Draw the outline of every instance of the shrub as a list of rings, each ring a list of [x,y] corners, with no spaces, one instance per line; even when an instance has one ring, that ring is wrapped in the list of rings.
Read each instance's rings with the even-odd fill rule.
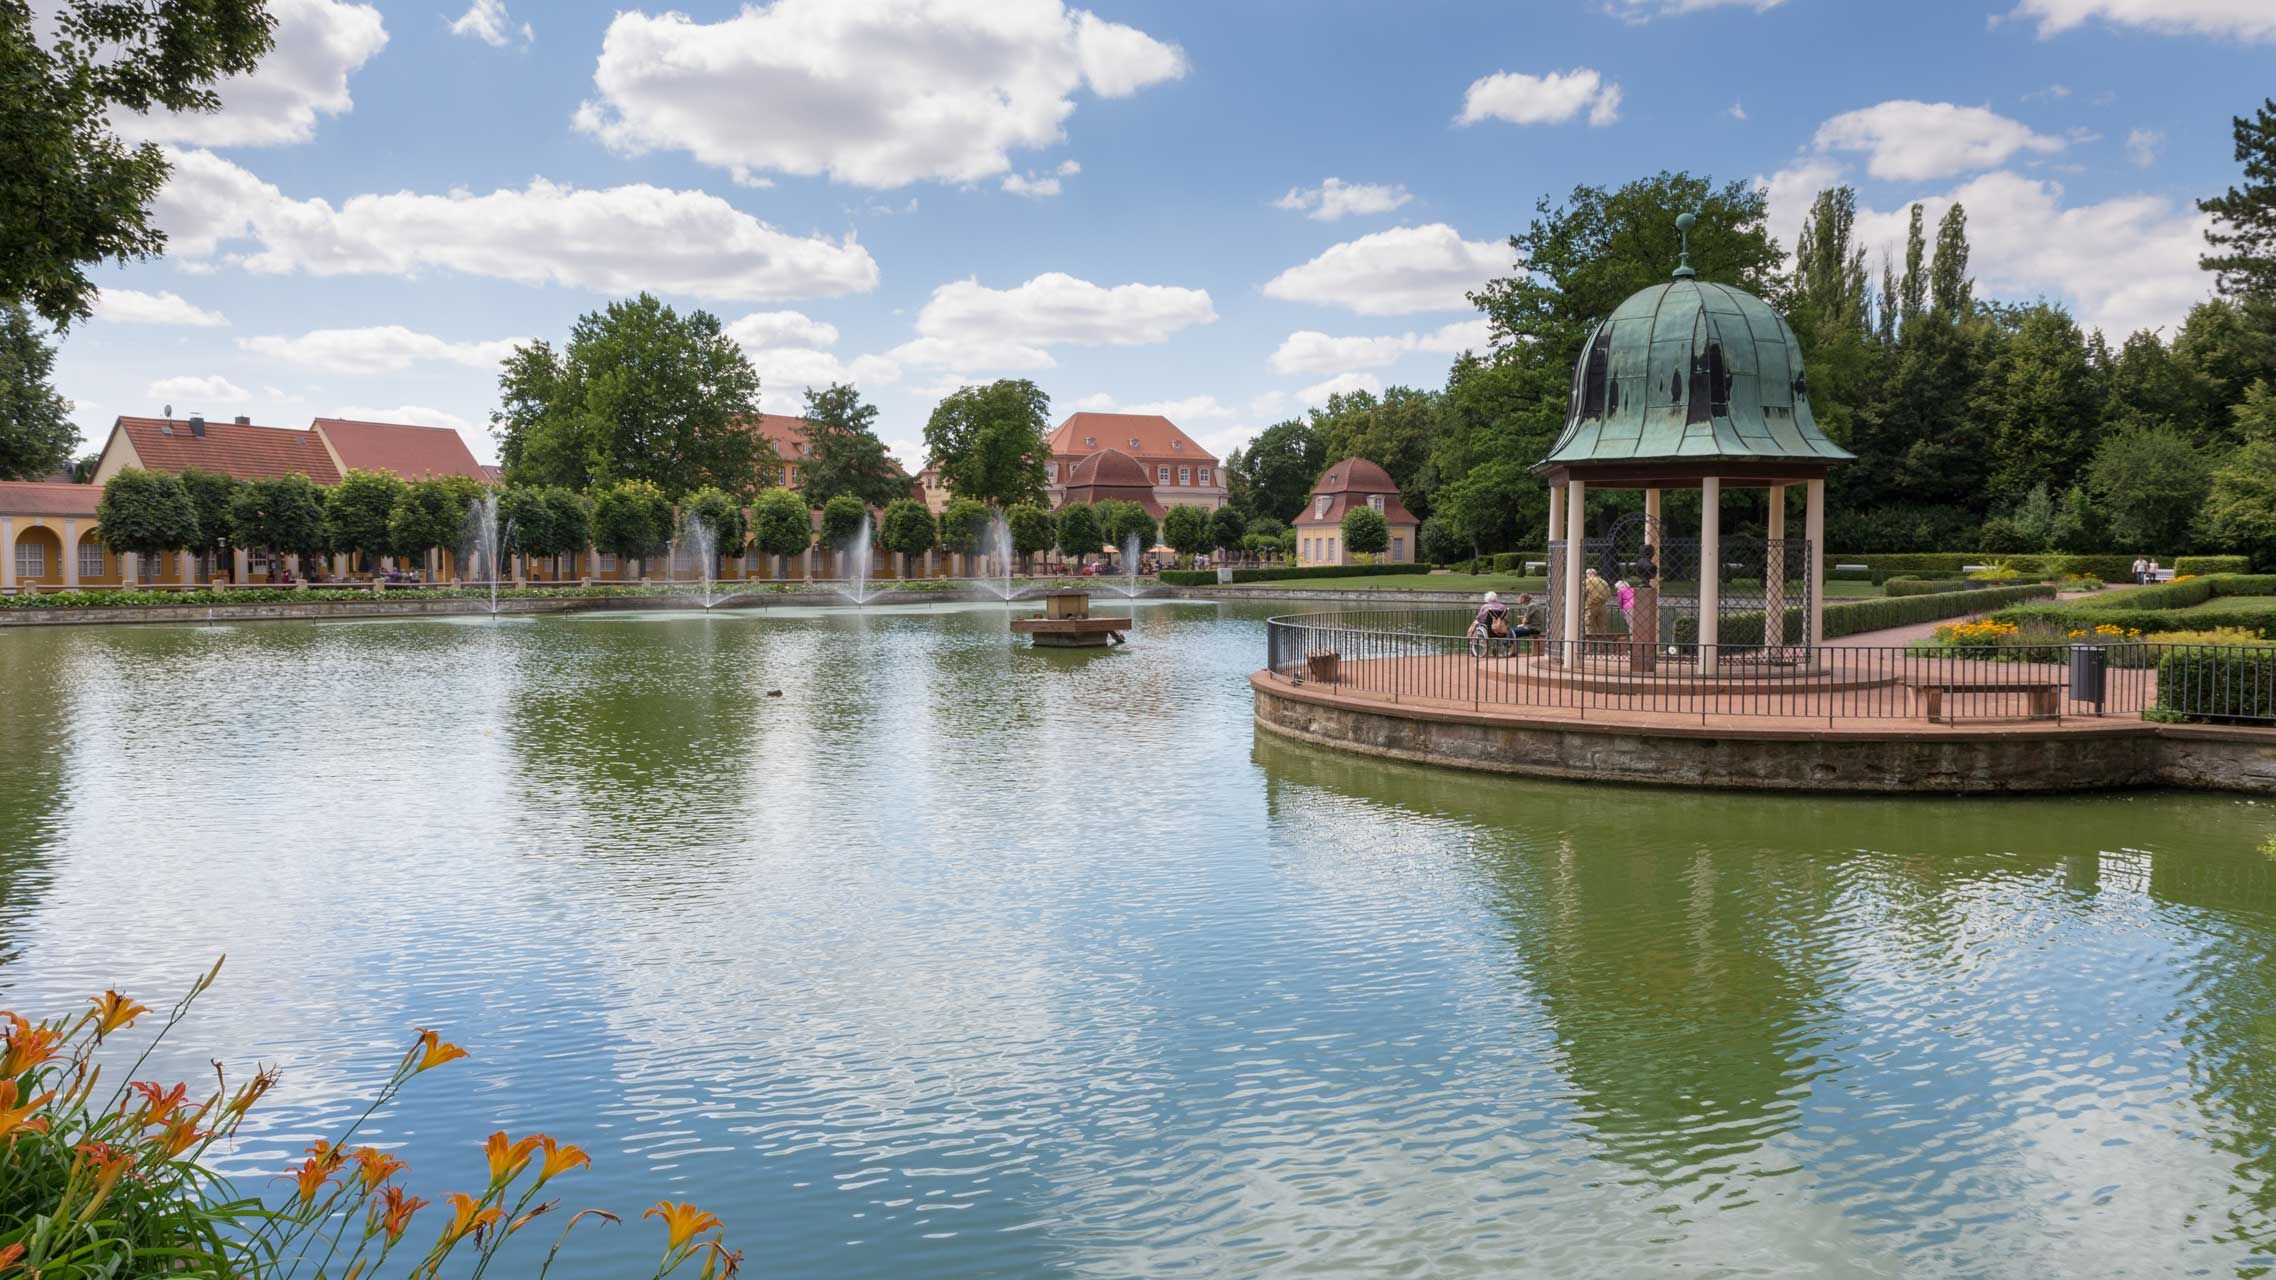
[[[2033,600],[2051,599],[2055,589],[2043,583],[2009,586],[1989,586],[1974,590],[1892,598],[1846,600],[1828,603],[1824,610],[1824,638],[1830,640],[1896,627],[1963,616]],[[1759,611],[1725,614],[1720,623],[1720,641],[1725,644],[1747,646],[1763,643],[1764,619]],[[1786,611],[1785,643],[1799,643],[1806,625],[1803,609],[1794,606]],[[1676,636],[1680,643],[1696,643],[1696,617],[1684,616],[1677,619]],[[2005,612],[1995,616],[2009,621]]]
[[[776,557],[802,554],[811,546],[813,534],[810,511],[805,501],[793,492],[782,488],[771,488],[761,493],[752,505],[752,543],[755,551]]]
[[[118,472],[104,488],[98,503],[97,518],[101,541],[115,553],[131,552],[145,557],[201,543],[196,507],[185,487],[175,475],[128,467]]]
[[[2159,659],[2157,712],[2203,721],[2276,719],[2276,647],[2198,648],[2167,652]]]
[[[1233,569],[1230,580],[1236,584],[1305,579],[1405,575],[1423,571],[1418,566],[1405,564],[1374,564],[1339,566],[1282,566]],[[1159,578],[1166,585],[1192,586],[1217,585],[1216,571],[1187,571],[1165,570]]]
[[[1995,562],[1966,575],[1968,580],[1982,582],[2002,582],[2019,580],[2025,576],[2021,570],[2005,562]]]
[[[2172,566],[2178,575],[2202,576],[2220,574],[2249,574],[2252,567],[2250,557],[2242,555],[2177,556]]]
[[[1957,591],[1981,590],[1990,584],[1986,581],[1962,579],[1948,580],[1930,580],[1906,577],[1890,578],[1884,585],[1884,594],[1889,597],[1940,594]]]
[[[2258,645],[2269,643],[2259,634],[2241,627],[2219,627],[2205,630],[2186,630],[2159,632],[2143,637],[2146,641],[2166,645],[2208,645],[2217,646]]]
[[[210,1166],[214,1146],[231,1140],[279,1077],[265,1068],[233,1088],[220,1077],[200,1101],[191,1101],[188,1083],[127,1080],[101,1090],[97,1046],[130,1031],[149,1008],[108,990],[77,1014],[35,1023],[14,1013],[0,1014],[0,1187],[0,1272],[62,1280],[117,1276],[218,1275],[274,1280],[319,1259],[317,1274],[379,1277],[427,1200],[408,1194],[405,1162],[375,1147],[349,1145],[364,1119],[350,1123],[334,1140],[319,1140],[281,1178],[275,1205],[244,1194]],[[488,1140],[489,1182],[474,1195],[455,1194],[427,1220],[443,1226],[433,1245],[411,1244],[397,1265],[412,1274],[435,1275],[453,1256],[452,1273],[480,1272],[503,1251],[518,1256],[500,1269],[543,1276],[583,1218],[617,1219],[594,1209],[572,1214],[538,1266],[536,1244],[509,1248],[508,1241],[553,1206],[540,1192],[591,1161],[581,1149],[538,1134],[514,1140],[501,1130]],[[647,1213],[664,1221],[667,1242],[655,1276],[669,1275],[699,1257],[705,1274],[734,1270],[741,1260],[719,1243],[720,1221],[690,1205],[663,1203]],[[430,1030],[421,1032],[380,1087],[364,1118],[395,1101],[418,1076],[468,1055]],[[151,1046],[171,1033],[221,971],[218,961],[174,1006]]]

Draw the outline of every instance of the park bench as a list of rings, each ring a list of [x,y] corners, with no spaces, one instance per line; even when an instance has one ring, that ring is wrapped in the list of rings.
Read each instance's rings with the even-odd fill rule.
[[[2060,697],[2065,686],[2059,681],[1956,679],[1908,681],[1908,687],[1929,722],[1957,723],[1946,701],[1959,695],[2023,695],[2027,701],[2029,719],[2060,719]]]

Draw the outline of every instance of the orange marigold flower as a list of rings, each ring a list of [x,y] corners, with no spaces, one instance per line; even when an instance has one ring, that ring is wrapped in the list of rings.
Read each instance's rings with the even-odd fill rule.
[[[467,1056],[466,1051],[454,1044],[441,1041],[437,1032],[421,1027],[418,1040],[406,1058],[406,1062],[415,1062],[414,1074],[419,1073]]]
[[[385,1231],[391,1244],[398,1241],[416,1212],[428,1204],[427,1200],[409,1196],[399,1187],[390,1185],[383,1190],[367,1215],[367,1224],[372,1232]]]
[[[133,1023],[141,1014],[149,1012],[148,1007],[133,1001],[113,990],[107,990],[102,995],[90,997],[97,1036],[101,1038]]]
[[[15,1079],[0,1079],[0,1136],[12,1144],[16,1130],[45,1131],[45,1119],[31,1114],[55,1097],[53,1090],[37,1096],[18,1106],[19,1084]]]
[[[541,1164],[539,1179],[542,1183],[577,1166],[589,1167],[591,1163],[590,1157],[581,1149],[573,1145],[560,1145],[550,1137],[541,1135],[539,1139],[544,1151],[544,1158]]]
[[[491,1134],[484,1145],[493,1185],[508,1182],[526,1168],[531,1152],[540,1144],[541,1136],[532,1136],[511,1142],[503,1130]]]
[[[34,1025],[19,1015],[9,1012],[0,1012],[10,1025],[4,1036],[0,1036],[0,1077],[19,1077],[51,1058],[62,1043],[62,1032],[56,1029]]]
[[[355,1175],[367,1193],[376,1190],[396,1173],[407,1167],[406,1161],[368,1146],[359,1148],[353,1155],[357,1165]]]
[[[481,1207],[482,1202],[461,1193],[453,1193],[448,1197],[453,1211],[452,1221],[445,1226],[440,1242],[446,1246],[454,1244],[472,1232],[483,1229],[503,1217],[503,1210],[497,1206]]]
[[[643,1218],[659,1218],[664,1222],[667,1232],[667,1251],[675,1251],[684,1247],[697,1235],[719,1228],[724,1224],[715,1216],[701,1210],[691,1203],[683,1202],[675,1205],[667,1201],[659,1201],[657,1205],[644,1213]]]

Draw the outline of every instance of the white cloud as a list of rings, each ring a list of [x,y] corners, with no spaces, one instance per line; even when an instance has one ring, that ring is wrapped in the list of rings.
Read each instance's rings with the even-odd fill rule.
[[[199,307],[171,292],[150,293],[115,288],[103,290],[96,307],[97,317],[114,323],[198,327],[225,327],[228,322],[221,313]]]
[[[155,380],[147,386],[147,398],[172,402],[213,402],[216,410],[223,405],[234,406],[250,399],[252,394],[219,375],[203,376],[182,375]],[[208,405],[184,403],[177,407],[183,412],[205,412]]]
[[[338,0],[270,0],[269,11],[276,19],[274,48],[251,74],[230,77],[217,87],[222,107],[214,113],[120,113],[119,132],[130,140],[184,143],[205,146],[259,146],[304,142],[314,137],[318,114],[336,116],[353,107],[347,77],[378,53],[388,38],[379,10],[367,4],[342,3]]]
[[[708,193],[635,185],[588,191],[535,178],[526,189],[427,196],[409,191],[352,196],[336,208],[323,199],[294,200],[240,167],[202,150],[171,154],[176,171],[154,205],[154,222],[170,236],[169,257],[178,262],[213,258],[228,241],[252,240],[258,250],[228,260],[263,274],[408,275],[437,268],[528,284],[558,283],[618,294],[647,289],[713,299],[765,301],[863,292],[876,286],[878,265],[849,233],[842,241],[782,232]]]
[[[1299,389],[1295,394],[1298,401],[1306,405],[1322,405],[1333,395],[1362,391],[1379,396],[1382,390],[1382,383],[1375,375],[1366,373],[1345,373]]]
[[[1586,112],[1589,125],[1604,126],[1616,122],[1623,91],[1618,84],[1606,82],[1599,72],[1588,67],[1536,76],[1522,73],[1498,72],[1479,79],[1469,85],[1457,123],[1467,125],[1490,119],[1523,125],[1567,123]]]
[[[2129,130],[2125,145],[2128,158],[2138,167],[2147,168],[2155,165],[2167,141],[2166,136],[2162,131],[2140,128]]]
[[[325,415],[355,421],[390,423],[446,428],[465,434],[472,430],[473,425],[468,419],[441,409],[418,405],[405,404],[386,408],[359,406],[344,407]]]
[[[1031,173],[1023,175],[1015,173],[1006,175],[1002,183],[1002,189],[1009,193],[1030,198],[1044,198],[1058,196],[1062,190],[1061,180],[1055,176],[1037,177]]]
[[[313,330],[294,338],[270,334],[238,340],[242,349],[304,368],[350,374],[397,372],[421,361],[442,361],[479,369],[495,369],[526,337],[474,342],[453,342],[398,325]]]
[[[1756,175],[1751,185],[1767,189],[1768,229],[1780,244],[1790,249],[1798,244],[1799,233],[1806,221],[1809,209],[1819,192],[1841,183],[1846,171],[1840,163],[1822,156],[1802,160],[1767,177]]]
[[[1272,371],[1281,374],[1309,374],[1389,366],[1409,353],[1422,352],[1449,354],[1485,349],[1490,343],[1490,324],[1483,318],[1452,323],[1432,332],[1366,337],[1335,337],[1315,330],[1292,333],[1267,361]]]
[[[751,313],[725,326],[725,334],[747,348],[807,347],[814,348],[834,346],[840,335],[835,326],[813,319],[797,311],[784,310]]]
[[[679,13],[620,12],[609,26],[595,72],[598,96],[578,109],[575,125],[617,151],[682,150],[747,182],[767,171],[829,177],[863,187],[894,187],[921,180],[973,182],[1011,171],[1011,153],[1059,144],[1078,89],[1116,98],[1184,74],[1184,53],[1138,30],[1066,8],[1061,0],[777,0],[745,6],[733,17],[705,24]]]
[[[2037,20],[2039,36],[2046,37],[2075,28],[2098,17],[2115,24],[2171,33],[2190,33],[2258,40],[2276,39],[2276,6],[2265,0],[2022,0],[2008,16],[2013,19]]]
[[[505,0],[473,0],[467,11],[449,25],[451,34],[477,39],[494,47],[505,47],[518,35],[525,44],[534,41],[534,31],[528,22],[521,23],[517,29],[509,14]]]
[[[1414,198],[1403,185],[1346,184],[1332,175],[1316,188],[1292,188],[1274,204],[1276,208],[1305,212],[1309,218],[1320,221],[1335,221],[1350,215],[1366,215],[1390,212],[1408,204]]]
[[[763,405],[773,412],[797,412],[803,406],[803,391],[841,383],[869,386],[897,381],[902,374],[898,362],[884,356],[864,355],[848,363],[826,348],[835,345],[840,335],[836,327],[794,311],[754,312],[726,326],[725,333],[741,345],[761,379]]]
[[[1893,100],[1833,117],[1819,126],[1813,142],[1820,152],[1867,152],[1867,171],[1872,177],[1894,181],[1932,180],[1999,166],[2020,151],[2048,154],[2064,149],[2063,139],[2035,133],[2025,125],[1981,107],[1903,100]]]
[[[1180,422],[1232,417],[1235,412],[1210,395],[1198,395],[1176,400],[1166,400],[1121,404],[1110,393],[1097,392],[1078,400],[1075,407],[1080,410],[1121,413],[1139,415],[1158,415]]]
[[[1178,330],[1218,318],[1206,290],[1133,283],[1108,288],[1059,272],[1041,274],[1009,290],[989,289],[972,278],[938,286],[915,322],[919,337],[887,354],[898,360],[929,367],[1020,369],[1048,368],[1056,364],[1046,348],[1053,345],[1119,346],[1164,343]]]
[[[1930,231],[1955,199],[1965,207],[1978,295],[2025,299],[2043,295],[2066,301],[2084,324],[2118,338],[2137,329],[2174,325],[2209,292],[2209,279],[2196,267],[2208,219],[2162,196],[2139,194],[2065,207],[2060,184],[2004,171],[1981,175],[1949,192],[1920,199]],[[1909,206],[1901,205],[1886,211],[1859,208],[1857,242],[1878,253],[1901,257]],[[1799,225],[1816,187],[1779,176],[1770,182],[1772,226]]]
[[[1744,121],[1749,117],[1741,101],[1735,101],[1726,109],[1726,114],[1734,120]]]
[[[2057,82],[2040,89],[2027,92],[2022,95],[2022,100],[2027,102],[2060,100],[2069,97],[2073,91],[2067,85]]]
[[[1285,270],[1262,287],[1266,297],[1338,306],[1366,315],[1392,315],[1437,310],[1468,309],[1467,294],[1508,266],[1510,250],[1491,241],[1468,242],[1446,223],[1423,226],[1393,228],[1330,247],[1310,261]]]

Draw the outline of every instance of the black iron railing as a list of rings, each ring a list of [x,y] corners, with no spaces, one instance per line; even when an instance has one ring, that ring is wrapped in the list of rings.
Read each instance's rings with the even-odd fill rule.
[[[1269,620],[1268,672],[1277,680],[1392,701],[1588,715],[1744,716],[1802,721],[1862,719],[1946,723],[2124,717],[2215,723],[2276,724],[2276,646],[2143,643],[2005,645],[1933,650],[1926,646],[1718,646],[1704,663],[1698,646],[1617,640],[1570,643],[1534,636],[1493,637],[1474,632],[1470,609],[1349,609]]]

